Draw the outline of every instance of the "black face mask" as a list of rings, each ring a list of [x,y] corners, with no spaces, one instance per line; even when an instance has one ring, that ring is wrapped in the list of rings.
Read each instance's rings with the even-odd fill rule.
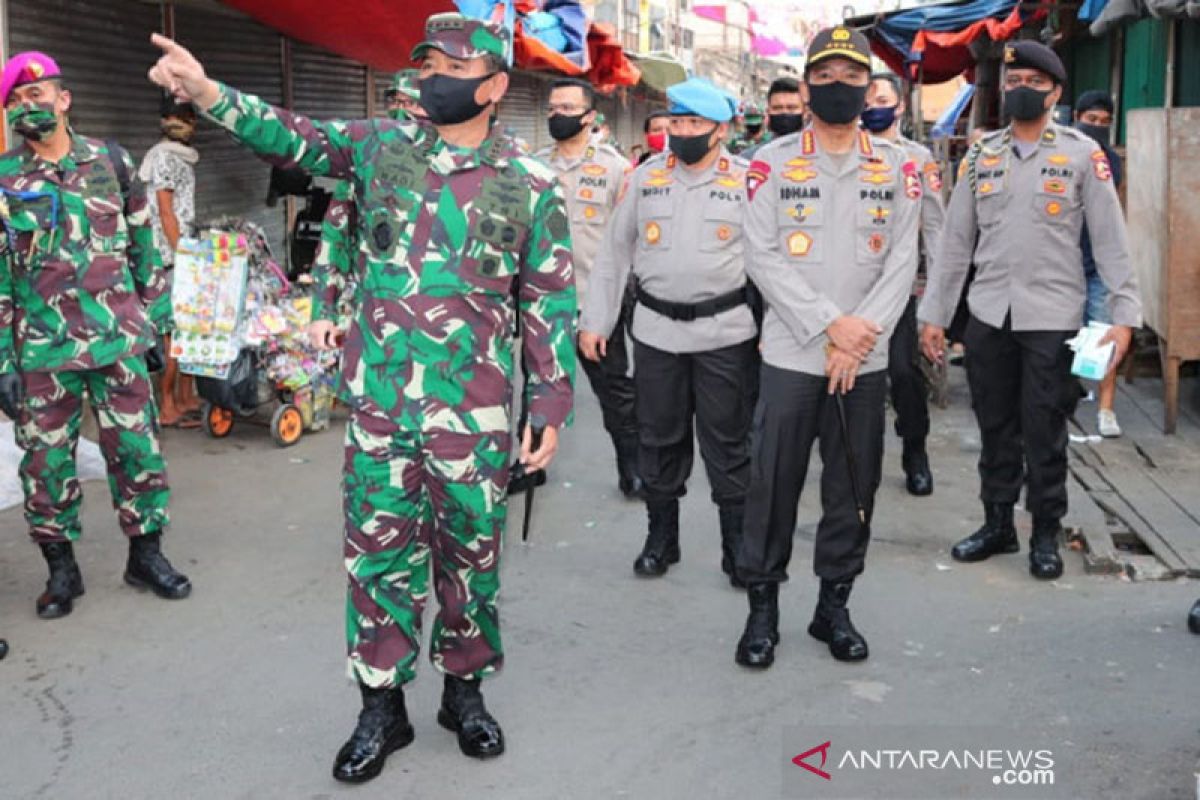
[[[477,117],[487,108],[488,104],[481,105],[475,101],[475,94],[478,88],[496,73],[478,78],[462,79],[436,73],[420,81],[420,103],[426,112],[430,121],[435,125],[446,125],[461,124]]]
[[[749,125],[749,124],[745,126],[745,130],[747,134],[752,137],[757,136],[763,128],[762,124],[757,124]]]
[[[1082,122],[1076,122],[1076,128],[1100,144],[1106,146],[1110,144],[1110,126],[1095,125]]]
[[[1051,90],[1040,91],[1028,86],[1019,86],[1019,87],[1005,91],[1003,102],[1005,113],[1013,119],[1020,121],[1032,121],[1038,119],[1047,113],[1046,100]]]
[[[552,138],[560,142],[572,139],[582,131],[585,126],[582,120],[588,111],[583,114],[572,116],[557,114],[551,115],[548,120],[549,132]]]
[[[771,114],[768,118],[768,126],[770,131],[776,136],[784,136],[799,131],[803,126],[803,114]]]
[[[713,149],[712,136],[715,129],[702,134],[691,136],[682,136],[670,135],[669,140],[669,147],[672,153],[678,157],[684,164],[691,165],[700,161]]]
[[[827,84],[809,85],[809,107],[814,115],[826,123],[833,125],[845,125],[856,121],[864,110],[867,85],[857,86],[839,81]]]

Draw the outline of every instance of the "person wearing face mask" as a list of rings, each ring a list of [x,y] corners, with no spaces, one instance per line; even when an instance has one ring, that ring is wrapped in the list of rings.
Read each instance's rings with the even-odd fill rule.
[[[362,276],[363,259],[359,242],[359,215],[353,180],[341,180],[335,186],[322,222],[320,241],[313,260],[311,297],[313,321],[333,323],[337,331],[344,331],[356,310],[356,300]],[[390,119],[400,121],[425,119],[425,114],[419,103],[420,96],[417,69],[407,69],[396,73],[392,85],[385,93],[386,113]],[[314,347],[323,348],[326,343],[315,338],[311,340]],[[324,333],[324,326],[314,326],[309,333]]]
[[[821,584],[808,634],[825,644],[836,660],[859,661],[868,657],[867,641],[851,622],[847,605],[854,583],[863,570],[883,452],[889,338],[906,305],[915,273],[921,184],[917,168],[900,147],[860,130],[859,122],[870,80],[870,48],[865,35],[842,26],[819,31],[809,49],[801,92],[813,121],[796,136],[785,136],[763,147],[747,171],[747,273],[765,298],[761,381],[751,438],[751,466],[743,544],[737,558],[737,573],[748,585],[749,613],[734,655],[738,665],[761,669],[771,666],[779,639],[779,584],[787,580],[800,496],[814,443],[820,445],[822,515],[817,528],[812,567]]]
[[[196,129],[196,114],[190,104],[176,102],[168,96],[164,98],[161,125],[163,138],[146,153],[137,175],[147,187],[151,221],[154,227],[156,245],[169,276],[174,264],[175,251],[180,237],[192,235],[195,218],[195,166],[200,156],[191,143]],[[160,424],[166,427],[196,428],[200,426],[198,411],[200,406],[192,377],[179,373],[177,360],[171,354],[170,335],[173,325],[163,332],[166,362],[160,382],[161,395]]]
[[[130,546],[124,581],[168,599],[187,598],[192,584],[161,555],[161,539],[169,521],[167,475],[157,436],[157,416],[150,374],[164,366],[158,339],[170,316],[168,285],[155,243],[145,188],[128,155],[118,144],[80,136],[67,122],[73,99],[54,60],[41,52],[17,54],[5,65],[0,81],[8,122],[22,141],[0,157],[0,217],[5,245],[0,253],[0,409],[15,422],[17,443],[25,452],[19,471],[25,495],[25,515],[33,541],[39,545],[51,572],[44,592],[36,601],[37,616],[47,619],[68,615],[85,589],[72,544],[80,535],[81,488],[75,474],[75,456],[84,396],[88,397],[100,429],[99,443],[106,461],[114,507]]]
[[[642,577],[660,577],[681,558],[678,511],[693,464],[693,424],[718,510],[722,549],[721,567],[736,587],[732,562],[741,536],[749,463],[746,438],[750,419],[750,382],[757,364],[756,325],[748,301],[743,255],[742,214],[745,163],[724,149],[735,101],[703,79],[692,79],[668,88],[671,115],[669,153],[655,157],[637,169],[628,182],[596,260],[580,326],[580,349],[586,359],[596,361],[609,355],[629,274],[636,280],[636,303],[632,324],[639,437],[639,464],[644,483],[649,533],[633,568]]]
[[[522,154],[492,118],[507,89],[511,32],[500,24],[443,12],[430,17],[412,58],[420,63],[420,101],[430,124],[391,120],[319,121],[299,116],[212,80],[191,53],[165,36],[151,37],[164,54],[150,72],[152,81],[194,102],[202,113],[266,160],[354,182],[366,255],[357,312],[345,337],[341,393],[351,411],[346,434],[344,481],[348,669],[359,688],[363,707],[353,733],[334,758],[333,778],[357,784],[379,776],[388,755],[414,739],[403,688],[415,678],[421,640],[421,616],[432,583],[439,607],[433,625],[430,659],[444,678],[438,724],[455,733],[462,754],[476,758],[498,757],[506,749],[502,729],[485,705],[480,683],[503,666],[497,599],[511,436],[514,330],[520,318],[529,422],[523,432],[522,459],[530,469],[546,468],[557,449],[558,432],[572,412],[576,306],[569,223],[561,190],[548,166]],[[334,325],[320,319],[310,333],[323,344],[333,345]]]
[[[734,137],[729,146],[730,152],[737,155],[759,144],[766,132],[764,128],[764,116],[760,107],[754,103],[745,103],[742,115],[742,131]]]
[[[799,84],[794,78],[782,77],[772,82],[768,90],[767,109],[767,128],[757,142],[741,154],[747,160],[753,160],[758,150],[768,143],[778,138],[798,132],[804,125],[804,105],[801,97]]]
[[[670,112],[660,109],[650,113],[644,124],[644,134],[647,151],[638,160],[638,166],[657,155],[666,151],[669,135]]]
[[[585,305],[591,269],[629,168],[627,160],[612,146],[592,143],[589,133],[596,117],[594,88],[585,81],[567,78],[551,83],[547,112],[549,132],[555,143],[535,155],[553,169],[564,191],[571,223],[576,288],[580,306]],[[604,426],[614,444],[620,492],[627,498],[641,497],[643,485],[638,470],[638,432],[635,408],[635,391],[626,344],[625,331],[629,321],[630,303],[625,303],[614,329],[607,354],[598,361],[584,359],[580,363],[601,406]]]
[[[1113,185],[1119,190],[1122,182],[1123,170],[1121,158],[1111,146],[1111,128],[1114,110],[1112,98],[1105,91],[1084,91],[1075,102],[1075,127],[1096,141],[1104,152],[1110,164]],[[1111,325],[1112,319],[1108,311],[1108,292],[1097,268],[1086,223],[1082,229],[1080,245],[1087,284],[1087,298],[1084,314],[1084,325],[1093,320]],[[1122,434],[1114,409],[1118,371],[1114,369],[1100,382],[1098,396],[1097,429],[1101,436],[1114,439]]]
[[[930,426],[928,403],[928,385],[920,365],[919,338],[916,318],[917,286],[914,282],[913,292],[889,343],[888,379],[892,406],[896,413],[895,428],[903,443],[902,466],[906,476],[906,491],[915,496],[929,496],[933,490],[933,481],[925,445]],[[918,168],[923,185],[920,219],[919,270],[929,261],[928,251],[938,243],[944,216],[940,167],[927,148],[899,134],[899,123],[905,108],[900,80],[892,73],[880,73],[872,77],[861,119],[864,128],[874,135],[898,145]]]
[[[1014,522],[1014,507],[1025,486],[1025,506],[1033,516],[1028,569],[1035,578],[1049,580],[1061,576],[1064,564],[1058,552],[1062,518],[1067,510],[1067,425],[1079,396],[1077,380],[1071,375],[1072,353],[1066,343],[1080,328],[1087,294],[1079,238],[1086,222],[1099,274],[1110,292],[1109,307],[1114,324],[1103,340],[1116,346],[1111,371],[1128,351],[1133,328],[1141,326],[1141,304],[1131,263],[1124,218],[1112,178],[1112,168],[1101,146],[1084,132],[1052,123],[1051,113],[1062,94],[1067,75],[1055,51],[1035,41],[1019,41],[1004,45],[1003,103],[1010,125],[981,139],[968,151],[965,177],[956,184],[949,203],[941,246],[929,272],[926,291],[918,309],[924,351],[932,361],[944,358],[945,335],[972,257],[978,269],[967,296],[971,315],[965,333],[968,379],[982,442],[979,469],[985,522],[978,530],[953,546],[950,553],[957,561],[974,562],[1020,549]]]

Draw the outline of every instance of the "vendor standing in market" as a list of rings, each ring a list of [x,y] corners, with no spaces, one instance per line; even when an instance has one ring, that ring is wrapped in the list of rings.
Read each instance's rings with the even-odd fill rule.
[[[165,37],[153,36],[164,55],[150,73],[152,80],[194,103],[249,148],[279,165],[353,180],[360,203],[359,237],[367,253],[359,303],[344,346],[343,395],[351,406],[345,453],[346,564],[350,579],[347,620],[350,673],[360,686],[363,704],[357,727],[336,758],[332,775],[343,782],[362,782],[378,776],[389,753],[413,741],[402,686],[414,679],[431,568],[439,606],[432,636],[431,661],[446,677],[438,723],[456,732],[462,753],[481,758],[500,755],[505,746],[500,726],[485,708],[479,682],[503,665],[497,608],[500,546],[505,521],[512,396],[514,316],[521,318],[530,420],[523,433],[522,458],[531,469],[546,468],[557,450],[558,432],[571,413],[576,305],[568,220],[561,191],[548,167],[522,154],[491,120],[507,88],[510,33],[502,26],[448,13],[431,16],[413,58],[421,62],[421,103],[433,125],[387,120],[318,123],[211,80],[191,53]],[[333,323],[319,321],[314,334],[325,336]]]
[[[25,519],[50,568],[46,589],[35,603],[39,618],[65,617],[85,590],[71,544],[79,538],[82,494],[74,463],[85,394],[88,398],[100,429],[99,444],[106,462],[113,503],[130,548],[124,581],[169,599],[187,598],[192,584],[161,555],[160,538],[168,523],[169,488],[157,436],[157,414],[149,373],[163,368],[163,354],[155,342],[170,314],[167,284],[155,246],[144,185],[134,178],[132,159],[116,144],[78,135],[68,123],[73,98],[54,59],[41,52],[25,52],[12,57],[0,76],[0,90],[9,123],[23,141],[0,157],[0,213],[5,231],[0,248],[0,409],[16,422],[16,442],[25,451],[19,470],[25,498]]]

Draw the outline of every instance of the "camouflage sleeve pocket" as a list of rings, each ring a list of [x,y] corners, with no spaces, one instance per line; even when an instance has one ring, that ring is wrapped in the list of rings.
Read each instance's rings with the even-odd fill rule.
[[[467,257],[463,263],[464,278],[472,284],[482,288],[504,294],[510,291],[512,278],[516,274],[529,232],[528,225],[501,215],[473,208],[469,215],[469,227],[466,245],[468,249]]]
[[[105,196],[100,197],[90,197],[85,200],[85,210],[90,233],[91,248],[94,252],[101,253],[124,254],[129,244],[128,230],[120,202]]]

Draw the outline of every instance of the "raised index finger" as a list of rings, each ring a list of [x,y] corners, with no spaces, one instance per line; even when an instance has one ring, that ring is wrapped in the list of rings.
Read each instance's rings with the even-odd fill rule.
[[[160,48],[166,55],[175,54],[184,49],[176,42],[170,38],[158,33],[152,33],[151,37],[151,43]]]

